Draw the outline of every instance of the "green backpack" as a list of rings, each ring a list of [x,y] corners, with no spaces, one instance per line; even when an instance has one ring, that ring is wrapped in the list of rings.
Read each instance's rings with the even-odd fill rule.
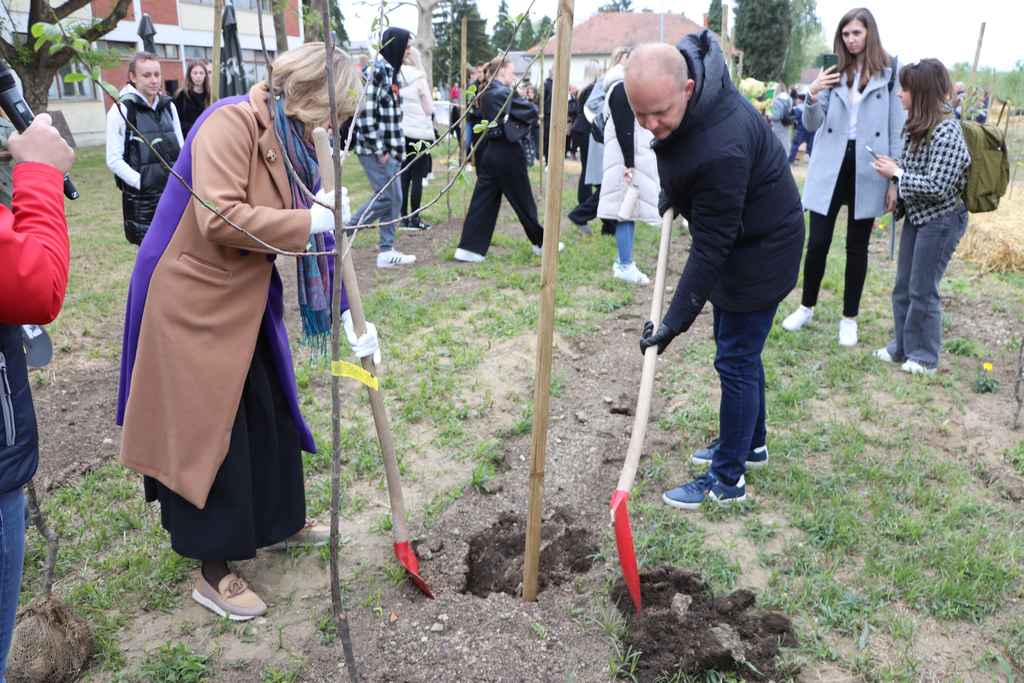
[[[997,126],[973,121],[961,121],[960,125],[972,160],[968,172],[967,184],[964,193],[965,204],[970,213],[979,213],[992,211],[998,208],[1000,198],[1005,194],[1009,181],[1009,164],[1004,131]]]

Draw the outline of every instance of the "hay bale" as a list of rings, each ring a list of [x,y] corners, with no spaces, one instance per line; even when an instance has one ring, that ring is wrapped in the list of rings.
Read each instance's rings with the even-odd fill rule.
[[[66,683],[75,679],[95,647],[95,637],[86,620],[53,594],[47,593],[34,599],[17,614],[8,661],[7,679],[13,683]]]
[[[966,260],[989,272],[1024,272],[1024,188],[1018,187],[1014,190],[1012,199],[1005,195],[996,211],[970,215],[967,230],[959,245],[956,253]]]

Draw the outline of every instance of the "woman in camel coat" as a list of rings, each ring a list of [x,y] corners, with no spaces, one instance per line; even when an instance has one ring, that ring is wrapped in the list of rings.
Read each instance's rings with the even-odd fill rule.
[[[255,557],[256,549],[295,540],[323,540],[325,529],[306,519],[301,450],[316,452],[312,436],[299,410],[289,344],[283,321],[283,294],[273,252],[260,242],[284,251],[301,252],[321,233],[333,229],[333,212],[305,197],[291,180],[283,156],[288,153],[298,176],[313,190],[319,183],[319,171],[307,132],[329,120],[324,44],[314,42],[286,52],[274,62],[276,125],[284,146],[275,138],[267,81],[255,85],[247,95],[223,99],[200,116],[175,167],[199,196],[252,236],[238,231],[187,193],[176,179],[169,183],[137,260],[129,291],[117,420],[124,426],[120,461],[145,476],[146,500],[160,500],[162,520],[176,553],[203,561],[193,598],[216,613],[236,620],[249,619],[266,611],[265,603],[228,569],[227,562]],[[339,118],[352,115],[352,95],[362,87],[347,55],[339,49],[334,57]],[[322,275],[319,292],[329,298],[327,259],[306,267]],[[363,356],[376,350],[376,333],[359,340]],[[325,314],[322,298],[299,303]]]

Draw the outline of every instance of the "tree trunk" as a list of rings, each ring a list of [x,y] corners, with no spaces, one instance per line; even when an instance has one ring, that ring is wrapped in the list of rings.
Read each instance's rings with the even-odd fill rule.
[[[50,68],[39,66],[36,71],[31,72],[27,71],[27,67],[19,67],[13,64],[22,82],[25,100],[31,111],[37,114],[48,110],[48,92],[54,77],[57,72],[57,68]]]
[[[288,41],[286,19],[286,12],[290,10],[287,0],[278,0],[274,3],[273,22],[276,36],[277,48],[277,57],[285,53],[288,49]],[[299,5],[301,8],[301,1]]]
[[[322,32],[324,29],[320,20],[320,16],[323,8],[323,0],[310,0],[310,5],[309,10],[306,16],[304,43],[317,42],[322,41]]]
[[[432,48],[437,44],[433,32],[433,13],[440,0],[417,0],[418,16],[418,22],[416,36],[414,40],[414,45],[420,53],[428,85],[432,91],[433,86],[432,77]]]

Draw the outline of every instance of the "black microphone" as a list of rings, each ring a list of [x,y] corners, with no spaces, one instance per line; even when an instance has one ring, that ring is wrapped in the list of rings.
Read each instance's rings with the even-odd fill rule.
[[[25,131],[33,121],[35,117],[22,96],[18,91],[14,77],[5,63],[0,59],[0,105],[19,133]],[[74,200],[79,197],[79,193],[70,179],[68,174],[64,174],[64,195],[69,199]]]

